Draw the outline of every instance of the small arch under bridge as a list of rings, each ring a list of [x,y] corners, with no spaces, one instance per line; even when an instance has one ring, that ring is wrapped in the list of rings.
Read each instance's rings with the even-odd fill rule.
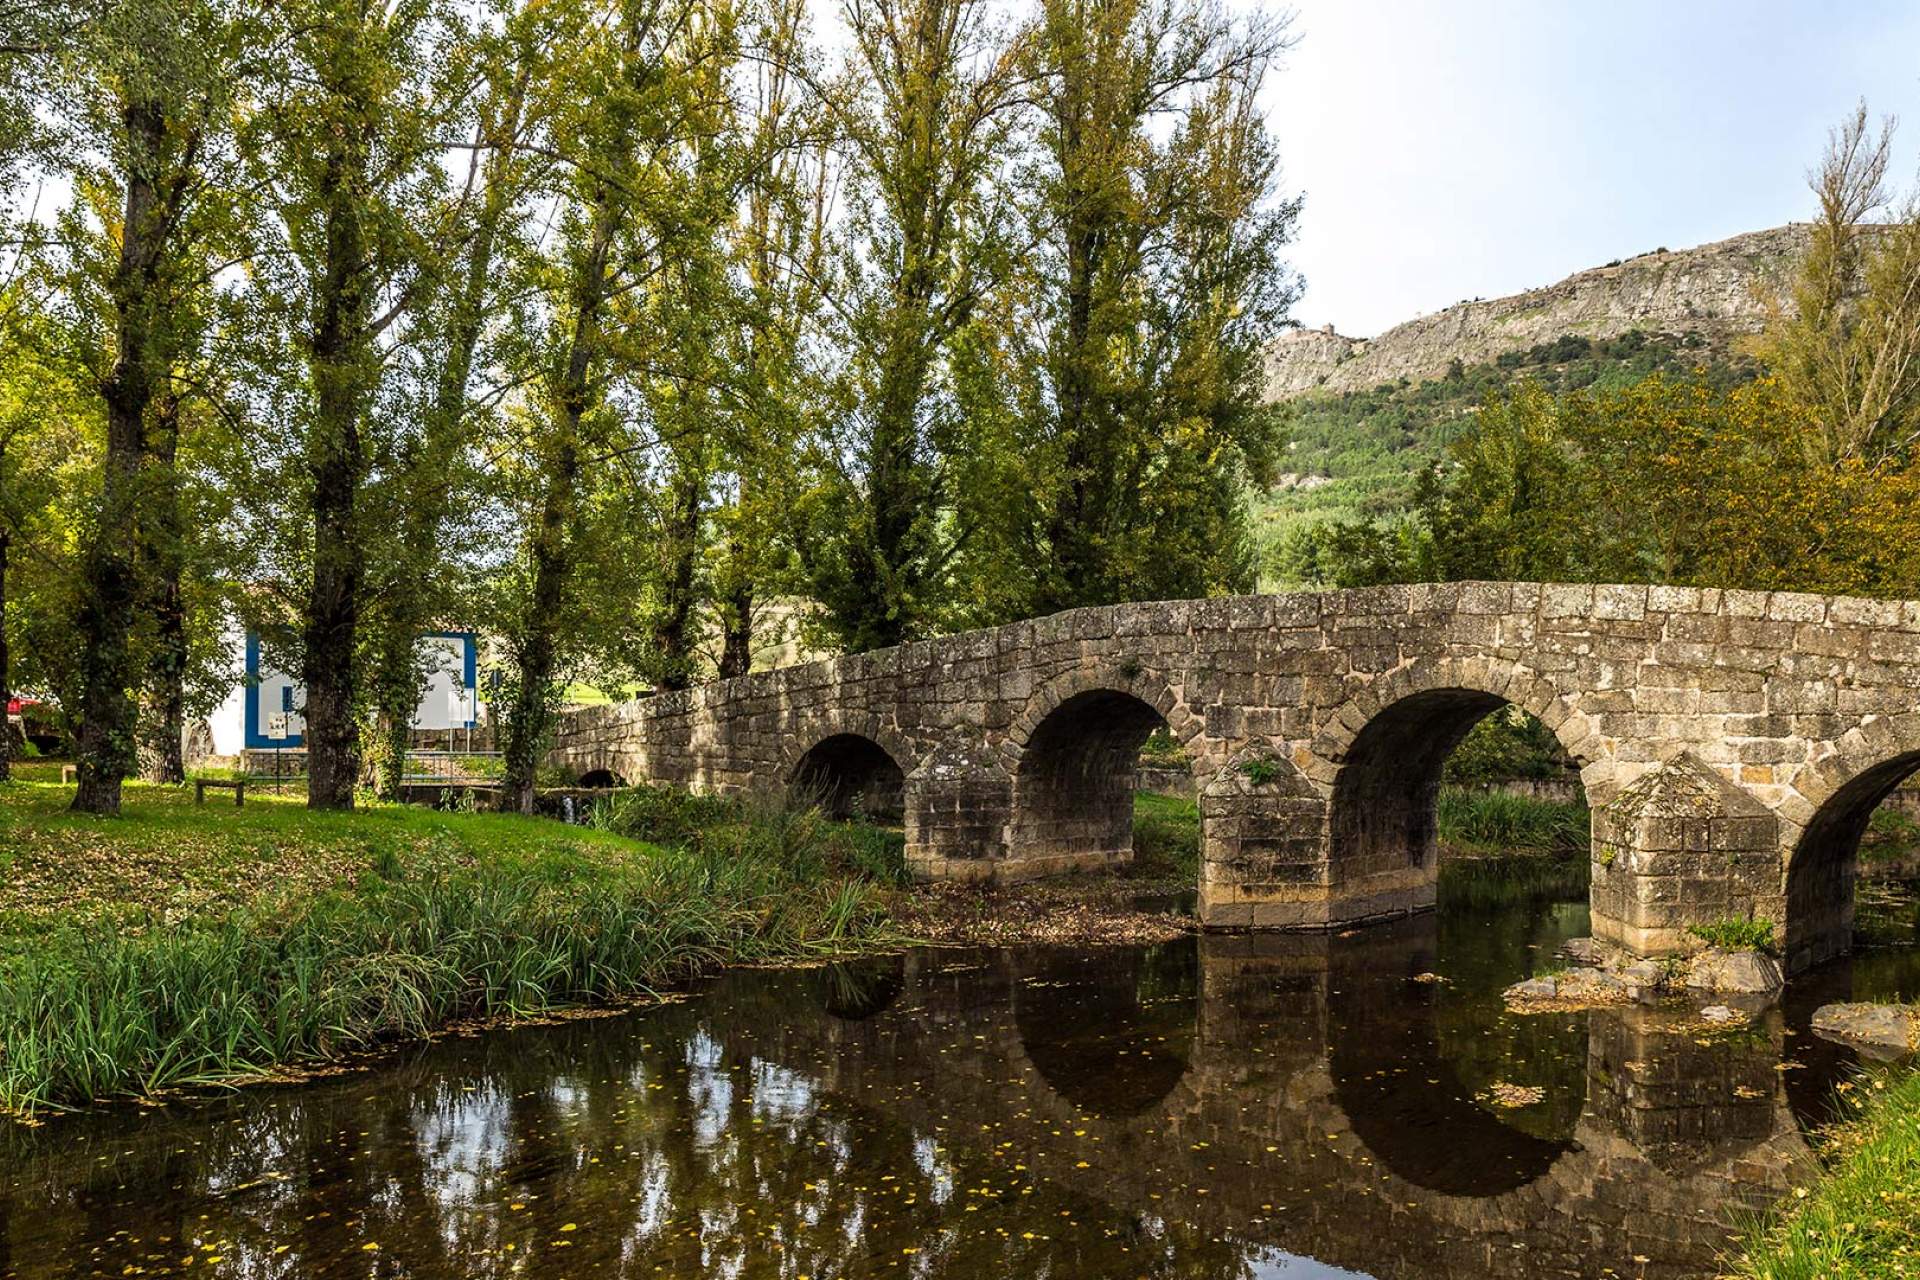
[[[1007,881],[1114,864],[1131,857],[1131,782],[1140,745],[1163,725],[1184,745],[1200,801],[1203,841],[1198,910],[1207,928],[1328,928],[1419,911],[1436,901],[1435,807],[1443,761],[1476,720],[1509,703],[1539,718],[1578,765],[1593,815],[1594,930],[1644,955],[1683,949],[1690,925],[1747,916],[1775,921],[1794,971],[1849,949],[1857,846],[1871,812],[1920,762],[1920,602],[1668,587],[1469,582],[1103,606],[796,666],[566,716],[552,758],[575,769],[719,792],[804,788],[834,810],[903,818],[910,869],[924,879]]]

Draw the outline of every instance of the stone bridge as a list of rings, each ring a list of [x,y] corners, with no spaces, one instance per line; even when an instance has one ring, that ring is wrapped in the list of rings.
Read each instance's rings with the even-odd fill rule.
[[[1920,604],[1778,592],[1474,582],[1105,606],[798,666],[567,716],[552,757],[579,772],[725,792],[805,787],[834,807],[904,818],[909,866],[921,878],[1004,881],[1107,865],[1130,857],[1132,776],[1140,746],[1163,725],[1185,746],[1202,811],[1201,921],[1210,928],[1325,928],[1420,911],[1436,901],[1436,801],[1443,762],[1475,722],[1507,703],[1536,715],[1577,763],[1593,815],[1594,931],[1646,955],[1687,948],[1689,926],[1732,916],[1772,920],[1794,971],[1848,950],[1857,846],[1871,812],[1920,762]]]

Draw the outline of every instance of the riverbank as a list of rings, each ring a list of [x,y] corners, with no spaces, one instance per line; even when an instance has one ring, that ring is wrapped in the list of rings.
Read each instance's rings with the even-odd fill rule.
[[[1852,1115],[1826,1132],[1822,1142],[1823,1175],[1809,1188],[1754,1225],[1734,1275],[1741,1280],[1827,1280],[1844,1277],[1868,1280],[1893,1280],[1920,1274],[1920,1068],[1876,1068],[1844,1095]]]
[[[113,1097],[139,1096],[331,1063],[384,1041],[419,1037],[465,1019],[513,1020],[580,1006],[628,1004],[724,964],[800,960],[898,945],[884,897],[900,869],[897,835],[827,823],[811,812],[710,804],[688,828],[683,806],[632,801],[598,830],[533,819],[372,805],[352,814],[311,813],[294,797],[250,796],[245,807],[193,804],[190,789],[130,786],[119,819],[66,813],[72,788],[28,775],[0,789],[0,1109],[21,1115]]]

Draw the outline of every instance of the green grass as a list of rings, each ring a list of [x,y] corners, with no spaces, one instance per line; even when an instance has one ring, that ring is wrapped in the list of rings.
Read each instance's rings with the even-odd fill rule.
[[[1688,932],[1705,941],[1711,946],[1724,950],[1758,950],[1771,952],[1774,948],[1774,926],[1771,920],[1728,917],[1700,925],[1689,926]]]
[[[594,830],[540,819],[377,806],[350,814],[311,814],[297,801],[249,797],[247,807],[193,806],[189,790],[130,786],[118,820],[65,813],[71,787],[25,781],[0,789],[0,1109],[19,1113],[255,1075],[281,1066],[331,1061],[391,1038],[423,1035],[456,1019],[528,1016],[567,1006],[634,999],[719,964],[842,953],[890,941],[881,887],[899,877],[898,836],[828,823],[812,812],[738,805],[656,844],[623,833],[646,825],[612,805]]]
[[[1188,799],[1139,791],[1134,800],[1134,874],[1180,881],[1184,884],[1198,884],[1200,844],[1200,817],[1197,802]]]
[[[1920,1275],[1920,1070],[1884,1069],[1865,1075],[1843,1095],[1852,1114],[1823,1136],[1823,1173],[1813,1186],[1754,1223],[1733,1274],[1746,1280],[1824,1280],[1845,1277],[1873,1280]]]
[[[1589,839],[1589,812],[1583,805],[1546,802],[1501,791],[1443,787],[1438,801],[1438,826],[1441,842],[1471,852],[1585,850]]]

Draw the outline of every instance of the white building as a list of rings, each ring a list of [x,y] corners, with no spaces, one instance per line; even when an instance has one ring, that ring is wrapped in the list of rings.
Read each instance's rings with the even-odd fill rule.
[[[244,677],[209,718],[214,754],[238,757],[243,751],[303,748],[305,691],[299,680],[263,662],[258,634],[250,631],[232,638],[236,649],[244,646]],[[477,725],[479,702],[476,688],[478,639],[472,632],[440,632],[423,637],[431,666],[427,687],[416,710],[413,728],[432,730],[471,728]]]

